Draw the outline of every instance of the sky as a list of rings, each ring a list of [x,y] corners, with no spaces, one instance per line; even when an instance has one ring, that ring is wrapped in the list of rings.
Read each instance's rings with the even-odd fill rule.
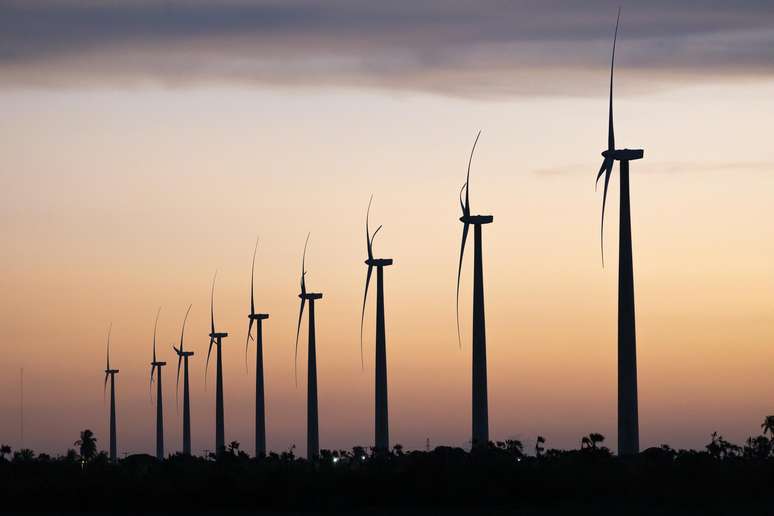
[[[299,385],[294,384],[294,351],[302,248],[308,232],[307,286],[326,297],[316,305],[321,448],[368,446],[373,440],[374,298],[370,293],[365,326],[365,368],[361,370],[359,333],[366,255],[363,219],[372,193],[371,224],[384,226],[374,244],[376,254],[396,261],[385,273],[391,441],[410,449],[441,445],[466,446],[470,432],[472,252],[463,267],[461,306],[463,349],[458,346],[455,319],[455,287],[461,228],[458,197],[474,136],[482,129],[471,173],[471,211],[495,216],[484,235],[491,438],[519,438],[530,448],[541,434],[549,447],[578,447],[581,435],[599,431],[616,448],[616,310],[618,175],[613,173],[605,233],[606,267],[601,266],[599,231],[601,195],[593,186],[606,142],[608,70],[617,3],[552,1],[420,2],[179,1],[0,0],[0,229],[5,246],[0,256],[0,322],[5,331],[0,369],[0,441],[20,448],[20,369],[24,369],[24,447],[62,454],[86,427],[95,431],[101,449],[107,448],[108,407],[103,392],[106,333],[113,324],[111,365],[117,368],[119,453],[153,453],[155,414],[149,383],[154,316],[160,306],[158,357],[169,362],[163,373],[167,451],[181,449],[181,411],[175,404],[175,343],[187,306],[192,303],[185,344],[197,354],[191,359],[193,447],[197,453],[214,448],[214,370],[205,385],[210,283],[216,270],[215,313],[218,328],[230,333],[224,344],[226,437],[252,452],[255,346],[245,354],[251,256],[257,236],[256,309],[272,314],[264,328],[268,447],[305,453],[305,347],[299,351]],[[774,116],[774,6],[767,2],[656,2],[624,2],[617,53],[615,117],[617,144],[646,151],[631,173],[641,446],[703,447],[713,430],[736,442],[759,432],[763,417],[774,412],[774,228],[774,156],[769,125]]]

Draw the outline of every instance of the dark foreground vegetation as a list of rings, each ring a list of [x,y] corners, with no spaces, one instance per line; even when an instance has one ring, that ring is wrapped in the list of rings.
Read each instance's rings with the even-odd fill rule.
[[[715,434],[703,451],[675,450],[667,446],[647,449],[635,457],[617,458],[603,445],[604,437],[590,433],[578,450],[543,449],[542,440],[527,456],[518,441],[491,443],[487,449],[467,452],[459,448],[439,447],[431,451],[403,451],[399,446],[381,457],[359,447],[349,451],[325,451],[316,463],[297,458],[291,451],[256,460],[239,451],[238,443],[233,443],[220,459],[174,455],[161,462],[148,455],[133,455],[113,465],[97,450],[93,434],[84,432],[76,450],[55,458],[25,450],[14,452],[3,446],[0,462],[0,497],[4,511],[192,512],[249,511],[287,512],[342,511],[414,514],[480,514],[492,511],[528,514],[560,514],[572,510],[574,514],[774,514],[774,441],[766,435],[750,439],[740,447]]]

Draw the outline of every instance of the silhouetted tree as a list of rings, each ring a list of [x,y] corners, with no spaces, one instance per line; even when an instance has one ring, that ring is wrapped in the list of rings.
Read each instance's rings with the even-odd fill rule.
[[[10,455],[12,450],[10,446],[5,444],[1,445],[0,446],[0,460],[6,460],[5,457],[6,455]]]
[[[400,457],[404,455],[403,446],[400,444],[395,444],[393,448],[393,454]]]
[[[756,437],[748,437],[746,444],[743,450],[743,456],[747,458],[764,459],[768,458],[771,454],[772,450],[772,441],[764,435]]]
[[[80,434],[80,439],[75,442],[74,445],[80,447],[80,455],[83,460],[90,461],[96,456],[97,450],[96,444],[97,440],[93,433],[90,429],[85,429]]]
[[[31,449],[25,448],[14,452],[13,459],[14,462],[29,462],[35,459],[35,453]]]
[[[365,460],[367,457],[367,455],[364,447],[360,446],[355,446],[352,450],[352,454],[355,459],[360,460]]]
[[[771,434],[774,439],[774,416],[765,416],[764,422],[761,425],[763,435]]]
[[[605,437],[599,433],[591,433],[587,436],[584,436],[581,441],[581,449],[586,449],[597,450],[600,444],[604,441]]]
[[[739,456],[742,452],[742,448],[727,441],[716,432],[711,433],[711,442],[705,446],[710,455],[714,458],[721,460],[731,457]]]
[[[79,457],[77,452],[74,449],[70,448],[62,458],[62,460],[73,463],[78,462]]]
[[[535,447],[535,453],[536,457],[541,457],[544,451],[545,438],[541,436],[537,436]]]
[[[523,445],[521,441],[512,439],[505,441],[505,449],[508,454],[517,459],[521,459],[523,456]]]

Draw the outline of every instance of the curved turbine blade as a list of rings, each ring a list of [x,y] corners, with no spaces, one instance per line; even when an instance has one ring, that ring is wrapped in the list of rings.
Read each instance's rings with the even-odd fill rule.
[[[297,326],[297,331],[295,343],[294,364],[294,371],[295,383],[297,387],[297,366],[298,344],[300,333],[300,329],[306,300],[303,296],[306,294],[305,277],[306,272],[305,269],[305,256],[308,244],[310,233],[307,234],[304,249],[302,256],[302,263],[300,287],[301,287],[301,299],[300,308]]]
[[[179,353],[180,352],[181,354],[184,350],[184,333],[187,319],[192,306],[190,303],[189,306],[186,312],[182,326],[181,332]]]
[[[205,370],[205,391],[207,386],[207,381],[208,365],[211,354],[212,346],[216,340],[212,337],[211,336],[209,344]]]
[[[364,291],[364,293],[361,313],[360,336],[360,343],[361,365],[361,369],[364,369],[363,344],[363,339],[364,317],[369,286],[370,280],[372,275],[373,265],[368,265]]]
[[[109,328],[107,336],[106,353],[106,367],[104,384],[103,389],[103,402],[105,401],[106,395],[106,391],[110,367],[110,338],[112,330],[112,323],[111,321]]]
[[[257,237],[254,249],[254,252],[252,260],[251,277],[251,314],[255,314],[254,297],[254,271],[255,261],[259,239],[258,237]]]
[[[248,361],[248,351],[249,341],[253,339],[252,335],[251,334],[254,321],[254,319],[250,318],[249,323],[246,342],[245,354],[246,372],[249,372]]]
[[[156,316],[154,325],[153,344],[153,362],[156,362],[156,346],[157,326],[159,317],[161,309],[161,307],[159,307]]]
[[[152,403],[152,388],[153,384],[154,374],[156,367],[155,365],[152,365],[150,377],[149,390],[149,399]]]
[[[459,297],[461,274],[461,270],[463,262],[464,252],[469,229],[469,223],[464,223],[461,240],[461,244],[458,268],[457,284],[456,289],[456,318],[459,347],[462,348],[459,318]]]
[[[213,334],[215,333],[214,314],[214,288],[217,276],[218,271],[216,269],[213,279],[211,289],[211,333]]]
[[[373,193],[370,197],[367,209],[366,224],[365,223],[366,229],[366,233],[367,249],[368,259],[373,259],[372,249],[371,244],[371,239],[370,235],[369,226],[370,208],[372,203],[373,197]]]
[[[456,292],[456,321],[457,325],[458,341],[460,348],[462,347],[459,319],[459,295],[461,276],[461,270],[463,262],[464,254],[469,228],[469,222],[464,222],[463,230],[461,240],[460,254],[459,259]],[[470,217],[469,186],[470,171],[475,150],[482,131],[480,129],[476,137],[470,154],[467,168],[466,181],[460,191],[460,200],[463,216]],[[465,192],[465,198],[463,203],[462,196],[463,189]]]
[[[110,368],[110,338],[112,330],[112,321],[109,326],[109,329],[107,337],[107,352],[106,369],[109,370]]]
[[[614,163],[613,158],[606,158],[603,162],[602,166],[598,175],[597,182],[604,172],[604,184],[603,199],[601,219],[601,224],[600,235],[602,263],[603,269],[605,264],[604,255],[604,227],[605,215],[606,201],[610,179]]]
[[[472,161],[473,156],[476,148],[477,143],[481,134],[481,130],[479,130],[476,137],[469,157],[469,161],[467,169],[467,173],[465,185],[465,205],[463,209],[465,215],[470,215],[469,190],[469,182],[470,172]]]
[[[295,384],[297,387],[297,367],[298,345],[298,341],[299,339],[301,322],[303,315],[305,304],[305,298],[301,299],[300,307],[295,345],[294,362],[294,370]]]
[[[182,324],[180,340],[179,349],[175,349],[178,355],[177,375],[176,382],[176,408],[178,405],[179,381],[181,363],[183,358],[184,350],[184,335],[186,323],[192,306],[192,304],[189,304]]]
[[[609,95],[609,117],[608,140],[608,149],[611,151],[615,149],[615,142],[613,122],[613,77],[617,36],[620,18],[621,9],[619,6],[614,37],[611,61]]]
[[[250,301],[250,316],[255,315],[254,292],[254,270],[255,262],[259,240],[257,236],[252,259],[251,274]],[[246,340],[245,357],[246,371],[249,371],[248,360],[248,355],[249,341],[253,339],[251,333],[253,324],[253,320],[251,317],[250,320]]]
[[[176,386],[176,407],[177,409],[179,397],[178,395],[179,389],[179,380],[181,364],[183,357],[182,351],[172,345],[174,351],[177,353],[178,357],[177,371]]]

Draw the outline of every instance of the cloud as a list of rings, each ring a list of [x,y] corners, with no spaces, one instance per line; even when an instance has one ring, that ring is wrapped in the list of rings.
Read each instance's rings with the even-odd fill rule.
[[[617,3],[607,1],[541,0],[504,1],[394,0],[389,2],[281,0],[248,1],[244,0],[112,0],[0,0],[0,71],[5,86],[123,86],[141,84],[185,85],[235,83],[260,86],[335,86],[422,91],[461,96],[504,97],[521,94],[595,95],[605,78]],[[774,69],[774,4],[765,1],[655,0],[624,7],[617,64],[623,74],[636,74],[638,87],[647,89],[700,78],[770,77]]]

